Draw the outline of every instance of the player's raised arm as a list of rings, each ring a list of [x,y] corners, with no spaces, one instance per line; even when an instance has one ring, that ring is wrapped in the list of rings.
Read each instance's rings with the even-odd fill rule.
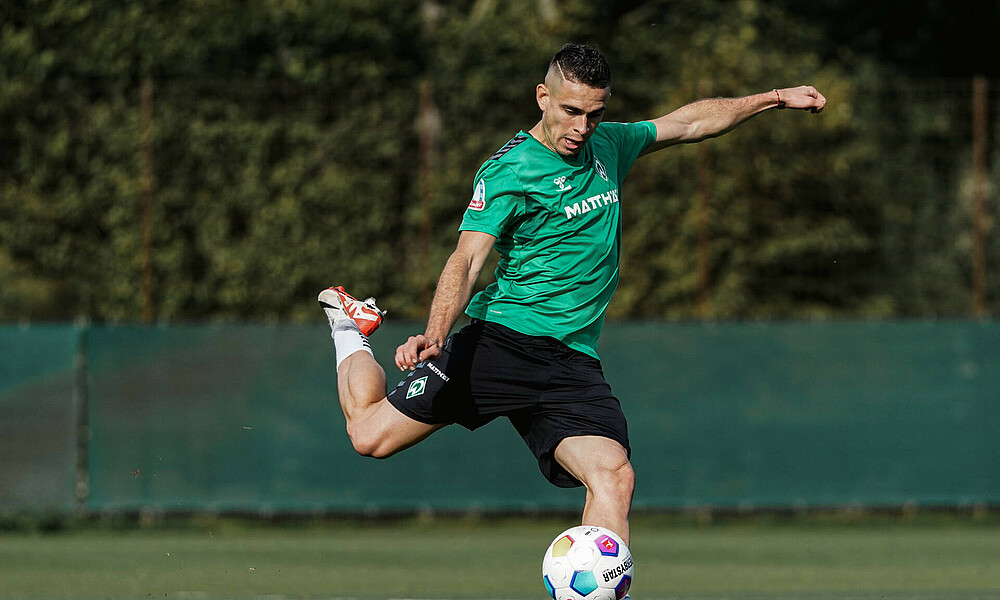
[[[807,110],[818,114],[826,105],[826,98],[812,86],[800,86],[792,88],[777,89],[740,98],[719,98],[705,99],[688,104],[652,121],[656,127],[656,141],[645,152],[652,152],[675,144],[696,142],[725,134],[757,114],[769,109],[780,108]]]
[[[457,247],[446,263],[439,280],[432,303],[427,327],[423,335],[412,336],[403,344],[398,347],[395,356],[395,363],[400,370],[412,369],[421,361],[434,359],[438,356],[445,340],[469,301],[473,287],[485,261],[494,245],[496,238],[490,234],[474,231],[463,231],[460,235]]]

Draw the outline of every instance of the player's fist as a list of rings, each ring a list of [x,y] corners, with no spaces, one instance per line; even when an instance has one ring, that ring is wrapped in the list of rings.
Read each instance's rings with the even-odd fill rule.
[[[826,98],[812,86],[803,85],[799,87],[779,89],[775,90],[779,100],[779,107],[802,110],[809,110],[814,113],[818,113],[822,111],[826,104]]]
[[[439,356],[441,351],[442,346],[440,340],[423,335],[416,335],[408,338],[406,342],[398,347],[395,356],[395,364],[401,370],[409,369],[414,370],[417,364],[424,361],[433,359]]]

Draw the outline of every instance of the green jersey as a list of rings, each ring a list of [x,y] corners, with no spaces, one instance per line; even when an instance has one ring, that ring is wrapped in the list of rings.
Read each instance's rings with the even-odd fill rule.
[[[618,283],[621,243],[620,189],[622,181],[638,156],[655,140],[655,125],[649,121],[637,123],[600,123],[579,154],[565,158],[522,131],[482,165],[476,177],[473,196],[459,230],[483,232],[495,236],[500,259],[495,273],[496,281],[473,298],[465,312],[471,317],[495,322],[525,334],[554,337],[566,345],[596,358],[596,349],[606,310]]]

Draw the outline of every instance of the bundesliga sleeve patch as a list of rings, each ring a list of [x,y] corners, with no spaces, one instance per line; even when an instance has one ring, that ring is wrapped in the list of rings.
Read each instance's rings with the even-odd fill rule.
[[[486,195],[485,184],[484,180],[481,179],[477,184],[471,201],[468,207],[469,210],[482,211],[485,207]]]

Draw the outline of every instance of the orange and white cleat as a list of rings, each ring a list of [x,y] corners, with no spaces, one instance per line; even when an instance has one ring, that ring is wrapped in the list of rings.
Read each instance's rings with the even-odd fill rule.
[[[317,299],[325,312],[332,329],[338,319],[350,319],[357,325],[363,335],[369,336],[376,331],[381,324],[386,311],[381,310],[376,306],[374,298],[368,298],[363,302],[356,299],[346,292],[342,286],[337,286],[321,291]]]

